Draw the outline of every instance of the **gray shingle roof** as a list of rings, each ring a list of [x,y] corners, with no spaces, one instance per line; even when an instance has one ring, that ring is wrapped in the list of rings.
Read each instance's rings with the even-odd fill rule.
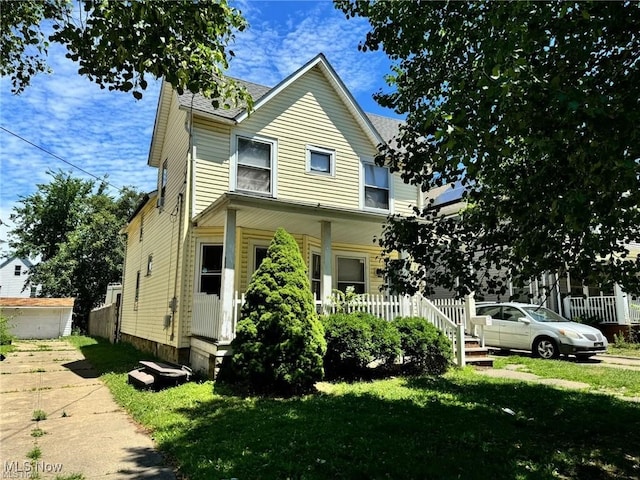
[[[399,128],[403,121],[375,114],[369,113],[365,113],[373,125],[380,135],[386,142],[390,142],[399,132]]]
[[[178,97],[179,103],[181,107],[190,108],[193,100],[193,107],[194,111],[198,111],[206,114],[218,116],[227,119],[234,119],[240,113],[244,111],[244,107],[230,109],[218,108],[214,108],[210,100],[199,93],[194,95],[190,92],[186,92]],[[264,86],[239,79],[232,79],[244,86],[245,86],[255,102],[270,91],[271,87]]]
[[[214,108],[210,100],[198,93],[194,95],[190,92],[186,92],[178,97],[180,106],[186,108],[193,106],[194,111],[216,116],[226,119],[231,120],[244,111],[244,107],[231,109],[218,108]],[[399,126],[404,122],[395,119],[375,114],[365,113],[381,137],[388,142],[399,132]],[[233,79],[246,88],[253,98],[254,103],[257,103],[260,99],[271,91],[273,87],[266,86],[239,79]]]

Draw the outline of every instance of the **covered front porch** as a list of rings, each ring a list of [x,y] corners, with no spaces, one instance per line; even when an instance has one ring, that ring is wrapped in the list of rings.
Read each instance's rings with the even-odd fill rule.
[[[455,363],[460,366],[465,366],[465,334],[477,336],[482,344],[482,330],[476,327],[475,304],[472,296],[460,301],[446,300],[430,300],[418,294],[413,296],[374,294],[362,294],[345,305],[331,300],[323,301],[316,298],[316,306],[319,313],[328,314],[338,311],[352,312],[357,311],[366,312],[389,321],[402,316],[419,316],[427,319],[450,339],[454,348]],[[229,325],[225,323],[222,300],[216,295],[198,294],[194,296],[194,305],[191,332],[192,336],[206,342],[213,342],[218,346],[227,347],[235,336],[236,327],[244,300],[244,294],[235,293],[232,314]]]

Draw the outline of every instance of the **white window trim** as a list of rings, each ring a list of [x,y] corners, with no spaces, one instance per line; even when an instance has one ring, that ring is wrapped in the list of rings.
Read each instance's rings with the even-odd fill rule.
[[[278,143],[277,139],[239,131],[233,133],[232,137],[230,157],[230,176],[229,189],[233,192],[245,192],[251,194],[277,198],[277,173]],[[240,190],[237,189],[238,147],[238,138],[248,139],[249,140],[271,144],[271,192],[264,192]]]
[[[341,258],[356,259],[362,261],[364,265],[364,292],[367,293],[369,292],[370,281],[369,276],[369,259],[368,255],[362,253],[352,252],[339,252],[333,254],[334,267],[333,284],[333,288],[337,290],[339,282],[339,276],[338,259]]]
[[[314,247],[310,247],[309,252],[309,256],[308,263],[309,261],[308,270],[308,274],[310,285],[313,280],[312,274],[313,264],[313,256],[316,255],[320,257],[321,265],[320,275],[318,279],[314,279],[320,282],[320,288],[322,291],[322,279],[323,275],[322,268],[322,252],[321,248]],[[320,298],[322,294],[320,291]]]
[[[202,247],[210,245],[213,246],[223,246],[223,256],[224,254],[224,245],[222,237],[208,237],[196,240],[196,254],[194,274],[194,284],[193,282],[194,293],[199,293],[201,285],[200,284],[201,279],[202,261]],[[223,259],[224,262],[224,256]]]
[[[361,210],[366,211],[386,213],[394,213],[394,177],[389,170],[389,167],[382,167],[387,168],[389,187],[389,209],[383,209],[366,206],[365,201],[365,165],[368,164],[378,166],[372,157],[361,157],[360,167],[359,190],[359,205]]]
[[[271,241],[265,240],[251,239],[253,240],[249,240],[248,244],[247,263],[248,261],[247,270],[247,283],[251,282],[251,278],[256,271],[255,264],[255,248],[257,247],[268,248]]]
[[[327,177],[335,177],[336,153],[334,149],[312,145],[306,145],[306,172],[313,175],[317,175]],[[330,159],[330,167],[328,173],[317,171],[311,169],[311,152],[315,152],[329,155]]]

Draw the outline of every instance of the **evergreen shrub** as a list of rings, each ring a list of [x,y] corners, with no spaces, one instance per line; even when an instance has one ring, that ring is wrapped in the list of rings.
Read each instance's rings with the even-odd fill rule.
[[[236,332],[236,337],[232,343],[233,353],[226,372],[222,372],[222,380],[239,386],[251,393],[286,395],[303,394],[312,391],[315,383],[323,378],[323,359],[326,349],[323,329],[316,312],[305,265],[297,244],[291,235],[281,228],[276,232],[267,252],[267,256],[253,276],[247,289]]]
[[[453,352],[451,341],[438,329],[427,320],[421,317],[398,317],[393,323],[400,334],[403,359],[403,371],[410,374],[419,374],[440,375],[446,372],[451,365]]]
[[[369,314],[360,312],[331,314],[322,318],[327,346],[324,364],[327,377],[332,378],[354,379],[370,375],[368,365],[375,362],[379,368],[392,364],[400,353],[400,336],[394,326],[384,320]]]

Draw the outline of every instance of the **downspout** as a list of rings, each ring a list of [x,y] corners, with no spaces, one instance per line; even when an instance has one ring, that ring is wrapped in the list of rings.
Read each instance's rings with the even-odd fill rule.
[[[184,257],[180,263],[181,248],[183,240],[182,233],[183,223],[190,222],[192,217],[193,203],[193,198],[188,203],[186,212],[187,218],[183,216],[185,212],[183,208],[185,193],[188,199],[194,195],[193,182],[194,184],[194,156],[192,155],[193,147],[193,103],[195,94],[192,94],[191,103],[187,120],[186,129],[188,133],[188,147],[186,161],[186,168],[184,182],[185,192],[178,195],[178,232],[176,256],[176,268],[175,266],[173,297],[171,301],[171,330],[170,339],[172,342],[175,338],[175,318],[178,307],[177,289],[180,270],[184,271],[187,261]],[[181,307],[182,308],[185,302],[183,300]]]
[[[182,238],[181,240],[182,228],[182,221],[183,193],[178,194],[178,235],[177,239],[176,262],[174,281],[173,297],[170,302],[171,312],[171,329],[170,340],[173,341],[175,337],[175,313],[176,315],[178,301],[177,296],[177,288],[179,268],[178,267],[180,257]]]

